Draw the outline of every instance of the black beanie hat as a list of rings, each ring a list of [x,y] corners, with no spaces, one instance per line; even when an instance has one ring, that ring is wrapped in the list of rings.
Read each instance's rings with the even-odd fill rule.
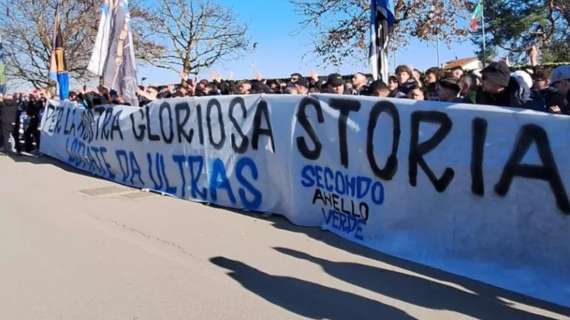
[[[489,65],[482,71],[483,81],[488,81],[503,87],[508,87],[510,80],[510,71],[507,65],[503,63],[499,62],[494,62]]]
[[[344,85],[344,81],[341,75],[337,73],[333,73],[328,76],[326,83],[327,86],[336,87],[343,85]]]

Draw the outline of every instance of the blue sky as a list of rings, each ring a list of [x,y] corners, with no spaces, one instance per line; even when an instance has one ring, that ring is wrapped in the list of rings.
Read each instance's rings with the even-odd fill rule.
[[[320,62],[319,58],[309,54],[312,47],[312,36],[310,30],[302,30],[300,24],[302,17],[297,14],[289,0],[217,0],[231,8],[249,27],[249,37],[252,42],[258,42],[257,50],[245,53],[241,58],[231,61],[225,61],[200,74],[200,78],[207,78],[216,73],[227,79],[233,75],[233,79],[253,78],[257,69],[265,78],[282,77],[287,77],[294,72],[308,74],[313,70],[323,75],[334,72],[349,74],[359,71],[368,71],[367,61],[347,63],[339,68],[331,66],[319,66]],[[395,56],[396,64],[408,63],[421,70],[436,65],[436,44],[416,41],[406,48],[398,51]],[[450,49],[443,42],[440,46],[440,62],[444,62],[459,57],[466,57],[473,56],[474,48],[469,40],[464,42],[452,44]],[[139,72],[139,78],[144,77],[149,79],[144,83],[153,83],[160,84],[178,82],[179,72],[170,72],[165,70],[147,67],[140,67]],[[394,63],[394,55],[389,62]]]

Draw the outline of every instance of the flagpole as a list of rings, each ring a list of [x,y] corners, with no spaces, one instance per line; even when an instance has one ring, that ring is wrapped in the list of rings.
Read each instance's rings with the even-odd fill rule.
[[[118,5],[119,4],[117,0],[112,0],[110,1],[109,2],[109,14],[110,24],[109,31],[112,35],[113,33],[114,28],[115,30],[115,19],[113,18],[115,14],[115,11]],[[105,76],[102,71],[99,77],[99,86],[104,88],[105,84]],[[110,45],[105,49],[107,49],[107,53],[105,56],[105,61],[103,61],[103,65],[106,65],[108,60],[111,53],[111,45]],[[101,51],[106,48],[104,48],[101,45]]]
[[[439,69],[441,65],[440,62],[440,45],[439,32],[437,32],[436,37],[436,46],[437,62],[437,66]]]
[[[115,0],[111,0],[110,2],[109,0],[109,9],[108,7],[109,12],[110,22],[110,26],[109,31],[110,29],[111,33],[114,28],[114,19],[112,18],[114,13],[116,4],[117,4]],[[106,65],[110,54],[111,48],[110,44],[106,49],[106,57],[104,63],[103,61],[103,65]],[[99,77],[99,85],[100,87],[104,87],[104,75],[102,71]],[[102,53],[105,48],[101,45],[100,52],[100,56],[102,56]]]
[[[482,22],[482,27],[483,43],[482,41],[483,47],[483,67],[487,66],[486,65],[486,42],[485,15],[485,4],[484,6],[485,1],[483,0],[481,0],[482,18],[481,16]]]

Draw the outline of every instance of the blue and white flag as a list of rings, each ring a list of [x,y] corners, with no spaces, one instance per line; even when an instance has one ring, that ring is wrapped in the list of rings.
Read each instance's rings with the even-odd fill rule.
[[[387,82],[389,73],[388,56],[387,51],[389,39],[395,23],[395,18],[389,4],[389,0],[371,0],[370,8],[371,14],[370,54],[369,55],[372,73],[375,80],[381,78],[382,81]]]
[[[5,95],[7,90],[6,83],[6,74],[4,56],[4,52],[2,39],[0,37],[0,95]]]
[[[49,71],[48,78],[57,88],[58,76],[58,72],[56,54],[56,41],[58,29],[57,26],[59,18],[60,17],[56,15],[53,32],[52,35],[51,52],[49,66]]]
[[[103,6],[102,18],[100,23],[100,27],[90,66],[90,71],[100,76],[102,81],[102,85],[110,90],[114,90],[128,103],[134,106],[138,106],[138,99],[136,94],[138,89],[136,71],[136,64],[132,33],[130,29],[130,16],[128,6],[128,0],[112,0],[104,2],[108,7]]]
[[[111,13],[114,8],[115,1],[111,0],[104,0],[104,1],[101,7],[101,18],[99,24],[98,32],[92,54],[90,62],[88,66],[88,71],[98,76],[102,76],[105,62],[107,57],[109,46],[109,38],[111,31]]]

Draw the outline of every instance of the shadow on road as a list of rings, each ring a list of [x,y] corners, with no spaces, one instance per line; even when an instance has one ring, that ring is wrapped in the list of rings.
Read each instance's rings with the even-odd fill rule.
[[[27,153],[18,154],[16,153],[4,153],[0,152],[0,157],[8,157],[13,161],[17,163],[27,163],[35,165],[48,165],[56,167],[64,171],[71,173],[79,174],[90,177],[110,182],[113,182],[92,174],[88,172],[77,169],[60,161],[38,153],[33,154]]]
[[[357,264],[344,268],[332,268],[331,275],[344,281],[377,292],[381,294],[424,307],[433,309],[450,310],[480,319],[551,319],[513,308],[506,302],[499,299],[502,298],[522,304],[566,316],[562,319],[570,318],[570,309],[565,307],[494,286],[478,281],[403,259],[382,253],[346,240],[329,232],[316,228],[295,226],[283,217],[274,215],[257,214],[235,210],[229,210],[236,213],[268,221],[276,228],[290,232],[299,233],[338,249],[399,268],[410,271],[441,282],[448,282],[466,289],[474,294],[422,278],[415,277],[387,270]],[[275,248],[279,252],[298,258],[314,262],[323,262],[327,260],[316,258],[291,249]],[[381,281],[375,281],[373,277],[380,277]]]
[[[358,295],[295,278],[268,274],[242,262],[222,257],[216,257],[209,260],[214,264],[222,268],[229,270],[228,275],[244,287],[267,301],[305,318],[318,319],[388,319],[393,320],[416,319],[398,309]]]
[[[560,314],[565,315],[570,319],[570,309],[562,306],[527,296],[511,291],[500,288],[475,280],[447,272],[424,265],[396,257],[382,253],[346,240],[329,232],[314,228],[295,226],[288,222],[285,218],[277,216],[262,216],[257,216],[257,217],[271,222],[273,226],[279,229],[303,234],[313,239],[347,252],[384,263],[428,277],[439,281],[453,283],[473,292],[480,298],[495,301],[500,297],[526,305]],[[476,301],[471,298],[463,302],[472,304],[469,308],[478,308]],[[529,314],[531,318],[535,315]],[[402,284],[394,283],[397,286]],[[499,319],[496,316],[492,319]],[[403,297],[402,300],[407,301]]]
[[[395,299],[426,308],[437,310],[449,310],[478,319],[546,319],[534,314],[512,308],[504,302],[492,296],[488,296],[471,293],[437,282],[428,279],[394,271],[357,263],[347,262],[336,262],[313,256],[296,250],[284,248],[274,248],[280,253],[317,264],[329,275],[343,281],[365,289],[370,290]]]

